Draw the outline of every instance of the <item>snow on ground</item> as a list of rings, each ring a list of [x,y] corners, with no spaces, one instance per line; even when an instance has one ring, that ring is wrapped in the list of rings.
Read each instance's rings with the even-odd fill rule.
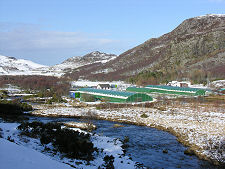
[[[123,152],[121,147],[122,145],[121,141],[120,141],[117,139],[112,139],[108,137],[102,136],[95,136],[91,138],[93,139],[92,140],[94,145],[95,146],[101,149],[102,147],[104,153],[107,155],[113,155],[115,158],[113,163],[115,168],[118,169],[122,168],[127,169],[131,169],[135,168],[135,162],[131,160],[130,160],[128,156],[123,156]],[[102,158],[100,158],[96,161],[99,163],[95,166],[99,166],[103,163]]]
[[[101,63],[106,63],[110,61],[115,59],[116,57],[117,59],[117,56],[113,56],[115,57],[107,58],[101,61]]]
[[[64,125],[69,127],[82,129],[83,130],[96,129],[97,128],[96,125],[87,123],[75,122],[65,122]]]
[[[0,75],[10,75],[14,76],[23,75],[35,75],[50,76],[60,77],[65,73],[48,72],[43,72],[41,69],[40,71],[36,70],[34,72],[34,70],[32,71],[16,71],[4,73],[0,72]]]
[[[214,81],[210,83],[210,85],[215,87],[218,88],[225,87],[225,80],[216,80],[218,81]]]
[[[74,57],[70,58],[62,63],[52,66],[47,66],[35,63],[31,61],[22,59],[17,59],[13,57],[11,57],[0,55],[0,75],[36,75],[51,76],[55,76],[59,77],[65,74],[66,70],[69,69],[74,69],[82,66],[100,62],[102,63],[106,63],[111,60],[116,58],[117,56],[115,55],[97,52],[93,52],[88,55],[89,56],[78,57]]]
[[[22,91],[19,87],[8,84],[6,87],[2,88],[0,88],[0,90],[5,90],[10,93],[20,93]]]
[[[16,144],[1,138],[0,139],[0,164],[2,169],[51,169],[69,169],[73,168],[67,165],[51,159],[51,158],[41,153],[29,148],[22,146]]]
[[[188,87],[193,88],[207,89],[209,87],[202,84],[191,84],[191,82],[189,81],[172,81],[168,83],[167,84],[167,85],[176,87],[180,87],[182,82],[183,83],[184,83],[188,85]]]
[[[94,169],[99,167],[97,166],[102,166],[103,168],[104,162],[103,158],[107,155],[114,156],[114,167],[117,169],[123,168],[130,169],[135,169],[135,162],[129,159],[129,157],[124,155],[122,148],[122,144],[121,141],[115,138],[111,138],[103,136],[95,135],[90,136],[95,148],[96,146],[100,151],[102,148],[102,152],[96,153],[94,154],[95,159],[89,163],[85,161],[73,159],[68,159],[70,158],[63,157],[58,153],[54,155],[50,152],[44,152],[45,147],[42,146],[39,140],[37,139],[19,135],[19,131],[16,129],[19,125],[19,123],[0,123],[0,127],[2,130],[1,134],[4,139],[0,138],[0,161],[1,167],[9,169],[15,169],[13,168],[22,169],[36,169],[44,168],[49,169],[53,168],[55,169],[62,168],[64,169],[71,168],[70,165],[81,169],[85,168],[86,169]],[[6,140],[9,136],[11,140],[13,139],[15,143],[12,143]],[[87,132],[75,128],[71,128],[78,131],[86,133]],[[50,148],[53,146],[49,143],[46,147]]]
[[[47,66],[35,63],[31,61],[22,59],[17,59],[12,57],[8,57],[6,56],[0,55],[0,65],[3,66],[7,66],[12,67],[10,66],[15,66],[17,69],[22,70],[34,69],[42,67],[47,67]]]
[[[191,85],[188,87],[193,88],[205,89],[209,88],[208,87],[202,84],[195,84]]]
[[[210,17],[225,17],[225,14],[208,14],[204,15],[196,17],[198,19],[200,19]]]
[[[59,77],[64,74],[62,71],[63,70],[57,71],[51,70],[49,66],[47,66],[35,63],[31,61],[22,59],[17,59],[13,57],[11,57],[0,55],[0,75],[36,75],[51,76],[55,76]]]
[[[35,107],[39,109],[31,114],[49,116],[85,116],[90,110],[97,117],[102,119],[118,121],[123,122],[127,122],[144,125],[161,129],[169,131],[176,135],[181,142],[187,145],[197,153],[201,157],[210,159],[218,161],[225,163],[225,153],[222,146],[225,145],[225,104],[221,104],[215,105],[211,103],[207,104],[201,103],[196,104],[194,103],[184,103],[174,102],[174,103],[166,107],[165,111],[155,108],[142,108],[134,107],[126,108],[108,109],[104,109],[100,110],[90,106],[88,107],[77,108],[69,107],[58,107],[48,108],[39,106]],[[146,118],[141,118],[141,115],[145,113],[148,117]],[[221,149],[217,148],[221,146]]]
[[[49,68],[52,70],[57,71],[61,71],[61,72],[66,69],[70,69],[68,68],[72,69],[79,68],[77,67],[84,66],[79,63],[67,62],[64,63],[58,64],[51,67]]]

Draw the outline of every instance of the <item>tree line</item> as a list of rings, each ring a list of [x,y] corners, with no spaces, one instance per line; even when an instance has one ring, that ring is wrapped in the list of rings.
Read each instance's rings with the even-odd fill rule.
[[[48,89],[52,91],[58,95],[67,95],[70,87],[69,81],[68,80],[64,78],[60,78],[51,76],[44,76],[34,75],[30,75],[28,76],[0,76],[0,87],[4,87],[7,84],[15,85],[24,89],[31,90],[45,91]]]

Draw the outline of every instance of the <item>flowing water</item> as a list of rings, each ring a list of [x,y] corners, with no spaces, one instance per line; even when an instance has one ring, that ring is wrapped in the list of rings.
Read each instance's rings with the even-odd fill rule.
[[[115,138],[120,138],[122,141],[125,137],[129,138],[128,144],[128,148],[126,148],[126,155],[131,157],[135,161],[140,163],[149,168],[183,168],[187,169],[206,168],[219,168],[206,161],[198,159],[196,156],[190,156],[184,154],[185,147],[175,139],[177,138],[167,132],[162,131],[152,128],[142,126],[138,126],[107,121],[101,120],[93,120],[93,122],[98,128],[94,132],[108,137]],[[79,119],[67,118],[57,118],[35,117],[30,117],[31,121],[35,120],[39,120],[43,122],[50,122],[54,121],[61,122],[76,121],[80,121]],[[120,124],[125,127],[113,128],[114,124]]]

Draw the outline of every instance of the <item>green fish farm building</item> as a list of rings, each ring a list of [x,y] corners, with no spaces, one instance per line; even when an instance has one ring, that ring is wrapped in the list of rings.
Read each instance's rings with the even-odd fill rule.
[[[74,91],[74,93],[80,93],[78,94],[69,94],[72,95],[76,96],[80,95],[81,102],[86,100],[84,99],[87,95],[93,97],[94,97],[95,100],[100,100],[108,102],[140,102],[153,101],[153,98],[150,96],[146,94],[142,93],[126,92],[120,91],[106,90],[90,88],[81,88],[77,91]],[[71,93],[73,93],[72,91]]]
[[[166,94],[181,95],[196,96],[205,95],[206,91],[207,90],[195,88],[181,87],[168,86],[158,85],[149,85],[147,86],[142,88],[132,87],[128,87],[126,90],[130,92],[148,93],[157,93]]]

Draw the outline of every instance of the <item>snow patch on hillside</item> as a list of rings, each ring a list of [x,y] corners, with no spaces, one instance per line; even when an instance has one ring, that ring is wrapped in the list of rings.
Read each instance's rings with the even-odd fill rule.
[[[200,19],[210,17],[225,17],[225,14],[208,14],[204,15],[196,17],[198,19]]]
[[[47,66],[35,63],[31,61],[22,59],[16,59],[12,57],[8,57],[6,56],[0,55],[0,65],[3,67],[10,67],[14,66],[15,67],[19,70],[23,70],[36,69],[42,67],[47,67]]]
[[[55,76],[60,76],[63,74],[59,72],[57,72],[49,71],[49,67],[44,65],[38,64],[28,60],[21,59],[17,59],[13,57],[11,57],[0,55],[0,75],[36,75]]]
[[[99,62],[104,64],[116,58],[117,56],[113,54],[109,54],[100,52],[99,51],[95,51],[81,57],[77,56],[78,57],[72,57],[66,60],[60,64],[55,65],[50,68],[52,70],[62,70],[62,71],[66,69],[75,69],[80,67],[83,66],[95,63],[99,63]]]
[[[17,59],[13,57],[11,57],[0,55],[0,75],[38,75],[51,76],[55,76],[59,77],[63,75],[67,72],[73,69],[79,68],[79,67],[87,65],[96,63],[100,63],[104,64],[116,58],[117,56],[113,54],[102,53],[97,51],[88,54],[81,57],[72,57],[59,64],[52,66],[47,66],[35,63],[31,61],[22,59]]]

